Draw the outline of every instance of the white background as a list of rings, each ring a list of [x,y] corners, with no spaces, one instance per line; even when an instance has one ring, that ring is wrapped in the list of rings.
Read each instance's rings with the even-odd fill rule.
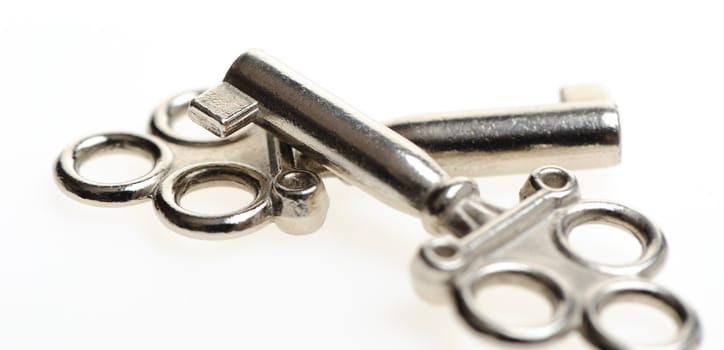
[[[196,241],[171,232],[158,221],[150,203],[112,209],[87,206],[64,196],[53,182],[51,169],[61,148],[80,137],[104,131],[145,132],[149,113],[162,98],[189,88],[209,86],[219,81],[234,58],[249,48],[261,47],[379,121],[422,112],[555,103],[559,85],[582,83],[603,83],[619,106],[624,133],[622,163],[617,167],[576,172],[585,197],[610,199],[640,209],[662,227],[670,244],[670,258],[656,281],[673,289],[699,312],[704,328],[703,349],[723,348],[724,296],[721,168],[724,64],[722,8],[692,1],[674,5],[662,3],[507,2],[495,4],[446,2],[442,7],[415,2],[385,3],[232,2],[217,5],[209,1],[161,4],[149,2],[109,4],[25,1],[0,4],[0,99],[3,113],[0,230],[0,348],[64,349],[195,348],[510,348],[507,344],[475,336],[455,318],[451,307],[428,304],[413,293],[408,267],[410,259],[426,235],[417,219],[391,210],[360,191],[333,180],[326,181],[332,204],[324,227],[314,234],[295,238],[271,226],[249,236],[229,241]],[[513,205],[525,174],[478,179],[485,198],[499,205]],[[576,334],[545,346],[552,348],[582,348],[585,344]]]

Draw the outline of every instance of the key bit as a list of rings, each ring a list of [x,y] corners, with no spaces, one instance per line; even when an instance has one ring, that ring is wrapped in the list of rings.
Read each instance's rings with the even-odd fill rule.
[[[194,99],[189,106],[188,112],[189,116],[192,120],[219,137],[227,137],[253,121],[258,111],[258,103],[246,94],[229,83],[224,82],[212,89],[205,91]]]

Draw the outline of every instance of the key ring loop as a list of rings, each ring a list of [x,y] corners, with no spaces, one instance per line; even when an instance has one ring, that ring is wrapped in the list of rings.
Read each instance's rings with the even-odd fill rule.
[[[175,171],[162,181],[154,197],[155,208],[164,222],[171,228],[180,233],[193,238],[202,239],[226,239],[233,238],[253,232],[270,219],[272,215],[272,201],[270,195],[270,179],[265,175],[243,164],[231,162],[212,162],[192,165]],[[230,213],[218,215],[207,215],[196,213],[181,206],[179,202],[182,196],[194,186],[216,181],[231,181],[255,191],[255,198],[246,206]]]
[[[486,333],[498,338],[511,341],[527,343],[544,341],[555,337],[567,332],[574,323],[573,319],[578,316],[578,306],[574,297],[552,273],[535,266],[526,263],[510,262],[495,262],[464,274],[455,282],[454,295],[458,310],[467,323],[479,332]],[[540,287],[554,307],[554,311],[550,321],[542,325],[530,326],[512,326],[502,324],[487,317],[474,307],[476,292],[486,283],[498,278],[505,278],[515,277],[519,280],[535,284]]]
[[[583,320],[584,324],[584,334],[589,341],[605,349],[690,349],[700,342],[701,334],[700,323],[694,310],[684,303],[670,291],[650,281],[633,279],[629,280],[620,280],[606,283],[596,291],[584,308]],[[637,295],[655,299],[673,311],[673,315],[679,323],[679,330],[674,339],[666,344],[656,345],[638,345],[624,343],[608,332],[605,328],[601,319],[601,311],[616,298],[628,295]]]
[[[665,260],[667,248],[665,239],[659,228],[645,216],[634,210],[619,204],[600,201],[585,201],[566,210],[557,225],[554,234],[554,240],[559,251],[572,260],[582,265],[600,272],[615,275],[639,275],[650,276],[654,274]],[[603,223],[624,229],[633,235],[641,244],[642,250],[640,255],[635,261],[624,264],[606,264],[593,261],[575,252],[570,244],[569,235],[574,228],[587,223]]]
[[[152,136],[146,136],[124,133],[108,133],[90,136],[70,145],[61,153],[56,164],[56,178],[60,186],[69,193],[82,200],[88,201],[90,204],[114,206],[130,204],[147,199],[151,196],[157,185],[169,169],[173,156],[169,148],[160,140]],[[131,180],[115,183],[109,183],[91,180],[81,175],[79,170],[82,163],[100,152],[118,148],[125,149],[139,153],[152,159],[153,163],[152,169],[144,175]]]

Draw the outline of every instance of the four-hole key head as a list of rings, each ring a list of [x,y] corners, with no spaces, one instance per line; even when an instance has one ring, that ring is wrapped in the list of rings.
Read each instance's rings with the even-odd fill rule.
[[[422,246],[412,265],[413,280],[418,294],[431,301],[451,299],[463,320],[476,331],[506,340],[525,343],[542,342],[576,329],[591,343],[605,349],[627,349],[631,347],[612,336],[601,326],[600,311],[619,294],[648,296],[663,302],[675,312],[681,326],[676,338],[663,348],[686,349],[696,346],[700,337],[700,326],[695,312],[668,290],[648,280],[660,267],[666,256],[666,244],[660,230],[643,215],[627,207],[611,202],[581,200],[575,177],[561,168],[543,167],[533,172],[520,191],[521,203],[505,211],[481,201],[476,185],[467,178],[452,178],[426,153],[412,142],[359,112],[268,56],[258,51],[250,51],[237,59],[228,71],[223,83],[195,98],[188,109],[193,119],[222,137],[253,121],[345,180],[360,187],[393,207],[422,217],[425,227],[433,233],[450,233],[432,238]],[[474,304],[476,291],[490,281],[512,277],[542,287],[555,303],[554,317],[545,324],[532,327],[506,326],[490,318]],[[602,222],[629,230],[641,243],[644,251],[637,260],[628,264],[611,266],[595,262],[569,249],[568,236],[574,227],[591,222]]]

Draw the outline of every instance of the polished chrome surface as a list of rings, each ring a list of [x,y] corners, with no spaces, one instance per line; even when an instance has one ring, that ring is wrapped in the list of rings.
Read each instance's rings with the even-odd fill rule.
[[[428,154],[407,139],[369,118],[260,50],[252,50],[240,56],[231,66],[221,84],[203,93],[191,102],[188,113],[194,121],[220,136],[232,134],[227,124],[242,125],[255,122],[298,149],[309,159],[316,161],[344,180],[358,186],[389,205],[408,213],[421,216],[428,231],[463,235],[495,215],[498,209],[480,200],[475,185],[468,180],[451,178]],[[548,135],[556,134],[559,143],[585,149],[588,158],[600,158],[609,163],[619,161],[618,115],[615,107],[604,94],[593,89],[563,91],[564,100],[574,100],[551,109],[541,108],[513,112],[498,119],[475,112],[452,116],[449,126],[438,116],[420,117],[420,124],[397,122],[397,129],[430,150],[457,173],[484,172],[495,165],[480,161],[486,147],[485,136],[494,135],[502,158],[529,151],[544,162],[560,158],[570,160],[576,152],[564,146],[556,146]],[[529,166],[533,157],[523,157],[514,162],[520,167]],[[479,165],[464,167],[466,153]],[[242,113],[252,104],[260,109],[254,114]],[[237,103],[234,96],[243,96]]]
[[[581,200],[576,179],[568,172],[558,167],[544,167],[533,172],[521,190],[521,202],[464,237],[443,236],[434,238],[422,245],[412,264],[413,281],[418,294],[430,302],[453,302],[462,318],[472,329],[501,339],[518,342],[539,342],[558,337],[572,330],[578,330],[592,343],[605,349],[689,349],[698,344],[701,332],[696,313],[667,289],[646,280],[657,272],[666,258],[666,244],[660,229],[641,214],[627,207],[611,202]],[[622,342],[606,332],[600,320],[602,309],[613,296],[635,294],[657,299],[673,311],[680,326],[675,338],[668,344],[646,347]],[[511,278],[533,280],[551,300],[554,310],[548,322],[533,326],[508,325],[491,318],[475,305],[475,294],[494,279]],[[610,265],[591,260],[573,251],[567,238],[575,227],[591,223],[604,223],[624,229],[637,238],[642,245],[642,252],[636,260],[624,264]]]
[[[425,150],[451,175],[478,176],[485,174],[527,173],[532,169],[549,164],[578,169],[619,164],[621,155],[621,143],[619,117],[617,107],[598,86],[571,86],[561,89],[562,103],[545,106],[430,114],[401,119],[386,123],[391,128]]]
[[[204,127],[220,137],[224,137],[235,132],[247,124],[249,119],[253,118],[258,111],[257,102],[231,84],[221,84],[216,90],[208,92],[197,98],[198,103],[189,108],[189,114],[192,118],[196,115],[203,114],[218,117],[212,121],[204,119],[193,119],[198,123],[203,123]]]
[[[158,138],[126,133],[107,133],[88,137],[68,146],[59,156],[55,169],[55,178],[60,187],[75,198],[91,204],[104,205],[110,206],[131,204],[145,199],[152,195],[158,182],[165,176],[173,158],[171,149]],[[104,183],[83,177],[80,173],[80,165],[86,160],[100,153],[111,151],[129,151],[151,159],[154,167],[146,174],[138,178],[118,183]]]
[[[321,162],[336,175],[362,188],[390,205],[409,213],[424,210],[427,197],[447,176],[442,168],[421,149],[388,128],[372,120],[261,51],[250,51],[237,59],[227,73],[223,83],[203,93],[191,102],[189,113],[191,118],[205,127],[212,123],[222,130],[227,129],[219,120],[244,119],[237,116],[239,108],[223,108],[209,102],[209,96],[220,96],[233,90],[227,86],[231,85],[260,103],[259,111],[254,118],[247,118],[244,122],[255,121],[298,149],[311,158]],[[225,96],[213,100],[222,101],[233,97]]]
[[[359,187],[391,206],[408,213],[422,217],[429,231],[465,234],[497,213],[498,209],[479,200],[477,186],[470,180],[452,178],[425,152],[407,139],[361,113],[260,50],[253,50],[240,56],[229,69],[222,84],[201,94],[191,102],[189,112],[192,119],[204,127],[215,124],[210,130],[225,129],[220,120],[241,119],[237,109],[209,105],[209,96],[217,96],[231,90],[227,85],[232,85],[259,103],[259,111],[254,118],[245,118],[244,123],[254,121],[346,181]],[[475,210],[465,210],[473,204]],[[225,100],[227,96],[213,100]]]
[[[558,167],[544,167],[533,172],[520,191],[521,204],[509,210],[502,210],[481,200],[477,188],[469,179],[451,177],[422,150],[403,137],[362,114],[262,52],[255,50],[242,55],[232,64],[222,84],[206,92],[192,102],[193,119],[220,134],[228,133],[222,120],[239,119],[239,123],[255,122],[343,178],[399,209],[419,215],[428,231],[443,234],[423,245],[412,266],[416,288],[423,297],[435,301],[452,297],[459,313],[471,328],[481,333],[507,340],[527,343],[545,341],[577,328],[594,344],[609,348],[626,349],[639,347],[621,343],[599,330],[596,315],[612,289],[619,293],[636,293],[642,290],[626,286],[613,288],[613,283],[647,283],[644,278],[653,275],[665,259],[666,244],[659,229],[642,215],[624,206],[607,202],[581,201],[574,175]],[[503,325],[489,319],[474,307],[476,289],[490,277],[513,275],[542,285],[554,301],[556,308],[552,321],[542,326],[520,327]],[[566,237],[574,226],[590,222],[603,222],[622,227],[636,236],[643,246],[643,253],[636,261],[620,266],[608,266],[589,261],[570,250]],[[682,326],[675,342],[663,348],[689,348],[698,343],[700,331],[697,318],[693,311],[668,292],[656,294],[673,309],[678,310]],[[239,117],[238,107],[207,106],[207,95],[215,96],[229,90],[229,84],[259,103],[259,113]],[[585,98],[585,94],[574,95],[573,99]]]
[[[701,340],[701,326],[697,316],[691,308],[680,300],[670,291],[649,281],[634,279],[623,279],[611,282],[598,287],[585,306],[583,312],[583,329],[588,340],[602,349],[671,349],[689,349],[697,347]],[[657,301],[665,307],[679,323],[679,329],[674,339],[665,344],[650,346],[638,346],[625,343],[609,333],[601,319],[602,310],[615,299],[632,300],[647,302],[655,305]]]

